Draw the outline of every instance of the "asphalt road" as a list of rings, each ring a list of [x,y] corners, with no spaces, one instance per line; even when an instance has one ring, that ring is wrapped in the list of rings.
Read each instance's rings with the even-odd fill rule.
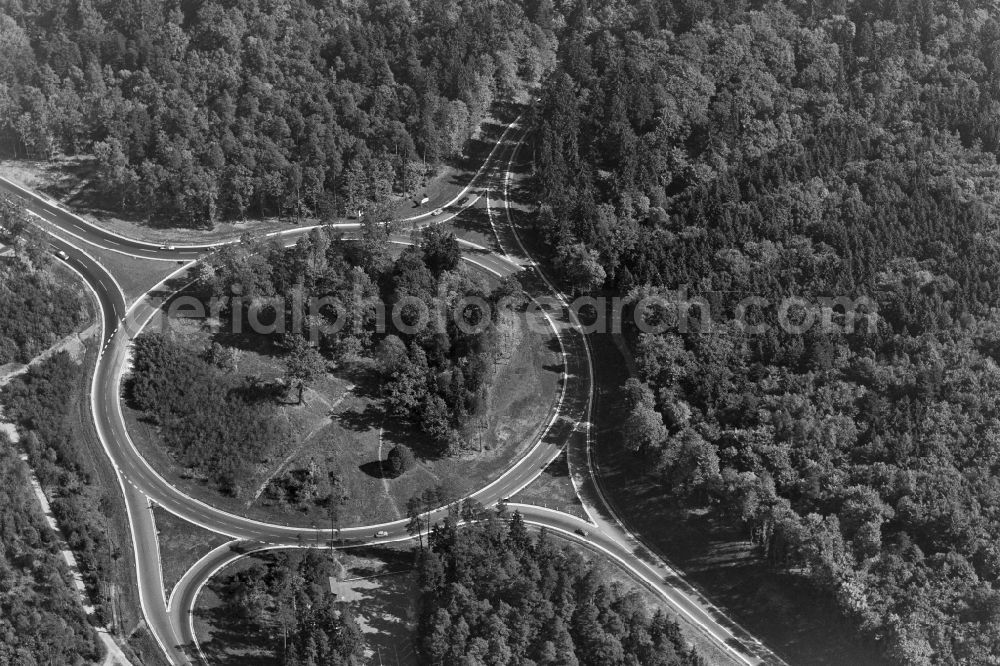
[[[44,230],[61,232],[51,242],[68,255],[67,264],[82,275],[98,299],[104,319],[104,342],[92,382],[92,409],[100,440],[118,475],[126,500],[134,543],[141,604],[149,626],[172,664],[196,663],[198,650],[191,625],[191,613],[202,585],[221,567],[249,550],[272,547],[353,546],[410,539],[405,521],[333,530],[318,530],[263,523],[220,510],[188,496],[171,485],[148,464],[131,442],[120,406],[121,380],[127,366],[130,341],[156,312],[166,294],[183,284],[188,265],[130,307],[112,275],[86,251],[87,244],[153,260],[193,262],[218,245],[164,247],[125,238],[102,230],[38,195],[0,179],[0,189],[20,196]],[[565,366],[557,408],[534,446],[503,475],[471,496],[487,507],[512,496],[531,483],[564,448],[568,448],[573,479],[591,521],[530,505],[517,505],[529,524],[556,531],[616,560],[634,578],[656,592],[742,664],[782,662],[689,587],[624,529],[600,494],[589,459],[589,433],[593,374],[589,346],[564,300],[546,316],[557,333]],[[471,206],[486,202],[501,252],[464,242],[464,259],[498,276],[517,273],[531,292],[544,296],[559,293],[524,249],[507,212],[510,169],[520,142],[509,139],[517,121],[508,126],[467,188],[445,206],[447,212],[435,217],[429,212],[407,219],[416,226],[446,221]],[[166,602],[160,569],[157,536],[151,512],[153,503],[203,528],[231,537],[235,540],[211,552],[187,572]],[[301,228],[279,234],[290,244],[310,228]],[[410,243],[407,235],[396,235],[392,242]],[[446,508],[432,512],[431,520],[442,518]],[[357,222],[336,225],[347,230],[359,227]],[[384,531],[387,536],[375,538],[376,531]],[[471,191],[474,195],[457,207]]]

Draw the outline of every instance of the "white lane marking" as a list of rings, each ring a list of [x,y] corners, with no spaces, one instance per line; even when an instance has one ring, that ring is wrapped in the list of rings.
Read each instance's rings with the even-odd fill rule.
[[[48,234],[58,239],[78,251],[100,267],[105,274],[110,277],[122,298],[122,303],[127,303],[124,291],[113,274],[109,271],[94,257],[90,253],[69,241],[48,230],[43,230]],[[40,219],[44,219],[35,212],[25,208],[26,212]],[[107,286],[98,278],[97,282],[107,293]],[[83,280],[89,284],[87,278],[77,271]],[[69,265],[65,261],[63,265]]]
[[[92,240],[70,230],[66,226],[58,224],[55,220],[45,218],[36,212],[25,207],[25,211],[37,217],[54,226],[60,231],[76,239],[94,247],[133,258],[146,260],[166,262],[174,262],[178,258],[168,258],[146,255],[142,255],[124,251],[102,244],[107,243],[118,245],[116,241],[102,239],[102,243],[98,243]],[[76,224],[72,226],[79,228]]]

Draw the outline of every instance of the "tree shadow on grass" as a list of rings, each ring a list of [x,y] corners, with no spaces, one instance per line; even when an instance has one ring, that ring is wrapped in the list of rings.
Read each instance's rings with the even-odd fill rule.
[[[468,255],[474,257],[480,257],[485,258],[490,256],[494,253],[487,249],[469,248],[463,248],[463,254]],[[494,246],[496,245],[494,242]]]
[[[383,429],[384,449],[385,455],[394,445],[403,444],[410,448],[416,459],[427,462],[441,459],[445,457],[439,445],[432,441],[430,437],[423,433],[417,424],[407,419],[391,416],[387,416],[382,425]]]
[[[415,634],[408,625],[414,591],[413,573],[402,572],[378,577],[379,589],[367,591],[359,602],[353,604],[355,612],[363,616],[366,624],[374,630],[368,637],[369,648],[379,653],[384,664],[413,664],[418,663],[414,653]],[[390,565],[390,570],[398,572],[398,566]]]
[[[368,404],[363,411],[345,411],[334,416],[346,429],[358,432],[366,432],[378,428],[380,424],[385,418],[385,412],[379,405],[373,404]]]
[[[481,126],[481,131],[478,137],[469,139],[466,143],[461,157],[451,163],[465,173],[457,173],[454,178],[454,184],[465,186],[469,179],[481,166],[506,128],[508,121],[502,122],[484,122]],[[508,116],[501,110],[501,116]]]
[[[297,399],[287,399],[290,390],[283,382],[248,381],[229,390],[231,395],[248,404],[278,404],[295,405],[299,404]],[[296,392],[292,391],[293,395],[297,396]]]
[[[268,631],[258,626],[251,620],[241,618],[229,611],[224,603],[218,606],[210,609],[198,608],[193,613],[211,627],[207,640],[201,640],[200,645],[210,663],[228,666],[275,666],[276,646]],[[239,646],[239,652],[229,651],[233,646]]]
[[[459,233],[463,232],[482,235],[488,238],[488,245],[490,250],[500,252],[499,245],[494,237],[487,210],[483,207],[474,206],[463,210],[460,214],[450,219],[449,224]],[[473,253],[474,249],[463,245],[462,252]]]
[[[539,203],[539,196],[530,185],[525,184],[523,185],[512,185],[508,187],[507,196],[511,203],[517,206],[533,207]],[[534,212],[522,210],[515,208],[511,208],[510,211],[514,224],[519,228],[529,226],[531,220],[534,216]],[[519,156],[519,161],[526,159],[523,151]],[[516,165],[514,170],[517,171]],[[527,183],[531,181],[523,181]]]
[[[366,363],[357,362],[342,365],[334,372],[337,376],[350,382],[353,386],[352,392],[357,397],[374,401],[380,398],[381,381],[376,370]]]
[[[212,336],[212,341],[226,347],[233,348],[271,358],[284,355],[285,351],[275,343],[274,336],[244,331],[234,333],[234,327],[223,322],[221,329]]]
[[[82,158],[71,161],[60,161],[46,169],[46,176],[52,180],[52,185],[41,189],[69,206],[79,214],[89,214],[100,218],[113,217],[139,225],[154,228],[179,228],[204,229],[203,225],[186,223],[175,216],[159,214],[151,215],[149,209],[143,206],[122,207],[120,197],[108,193],[101,185],[99,162],[95,159]]]
[[[191,280],[189,274],[185,272],[166,281],[160,288],[152,290],[148,293],[148,298],[153,301],[161,301],[160,305],[161,309],[173,309],[182,314],[194,313],[196,309],[190,302],[190,298],[195,298],[201,304],[201,308],[206,314],[208,310],[208,296],[200,293],[190,284]],[[182,298],[186,300],[184,304],[176,302]]]
[[[392,479],[397,477],[393,476],[384,461],[375,460],[371,462],[365,463],[359,466],[359,470],[371,477],[377,479]]]
[[[548,476],[555,478],[565,478],[569,477],[569,468],[568,464],[567,453],[565,449],[559,454],[560,455],[545,468],[544,473]]]
[[[559,338],[552,336],[547,339],[545,343],[545,348],[549,351],[553,353],[561,355],[562,351],[562,347],[559,342]],[[562,367],[561,361],[559,366]]]

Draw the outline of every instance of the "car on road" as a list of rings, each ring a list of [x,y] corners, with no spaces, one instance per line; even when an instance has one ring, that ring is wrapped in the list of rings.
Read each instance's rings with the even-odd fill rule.
[[[438,216],[442,214],[443,213],[443,209],[439,208],[437,209],[435,209],[432,213],[433,216]]]
[[[384,530],[380,530],[380,531],[375,532],[374,537],[377,538],[384,538],[389,536],[388,532]]]
[[[69,257],[67,253],[62,250],[57,250],[54,254],[60,259],[64,261],[68,261]]]
[[[585,538],[589,536],[587,531],[586,531],[582,529],[578,528],[573,531],[578,535]]]
[[[163,251],[173,251],[176,249],[174,245],[161,245],[159,249]]]

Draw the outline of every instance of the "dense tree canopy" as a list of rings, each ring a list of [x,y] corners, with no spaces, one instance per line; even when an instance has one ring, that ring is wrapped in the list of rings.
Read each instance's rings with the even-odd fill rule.
[[[495,370],[499,318],[523,305],[511,297],[502,308],[497,302],[522,290],[514,278],[494,289],[459,261],[460,254],[455,236],[434,228],[425,230],[420,242],[392,258],[385,235],[356,242],[344,240],[328,227],[315,230],[288,249],[275,242],[264,244],[247,239],[239,245],[222,249],[201,270],[196,288],[205,298],[237,294],[239,299],[226,300],[227,327],[233,331],[236,318],[244,328],[258,320],[284,343],[289,378],[299,385],[300,378],[320,372],[324,358],[334,363],[365,356],[372,357],[383,381],[382,396],[389,413],[415,422],[433,443],[434,452],[455,452],[462,444],[461,430],[484,409]]]
[[[102,622],[110,621],[109,584],[115,577],[113,559],[121,555],[111,544],[107,521],[113,512],[104,505],[107,497],[95,475],[94,460],[82,448],[78,421],[72,422],[72,411],[79,405],[81,368],[67,353],[58,353],[30,367],[26,373],[12,378],[0,389],[5,421],[15,423],[21,436],[20,446],[49,498],[52,511],[60,525],[71,526],[64,536],[75,554],[86,588]],[[14,587],[1,591],[12,596],[1,604],[0,617],[10,621],[0,642],[0,663],[77,663],[98,651],[56,551],[55,537],[36,514],[36,501],[7,441],[3,438],[3,481],[12,528],[1,530],[0,552],[15,560],[0,578]],[[66,272],[58,271],[40,231],[28,222],[20,206],[0,197],[0,242],[14,248],[14,255],[0,261],[0,365],[10,362],[28,362],[85,324],[90,315],[77,285],[65,282]],[[34,624],[34,632],[25,628]]]
[[[87,314],[74,288],[57,280],[55,273],[49,269],[53,260],[39,230],[30,223],[22,207],[0,194],[0,245],[13,248],[13,256],[0,259],[0,366],[10,362],[26,363],[73,331],[86,320]]]
[[[224,574],[222,595],[228,616],[240,619],[243,626],[263,629],[282,666],[351,666],[364,663],[365,642],[363,633],[354,618],[352,608],[338,601],[330,592],[329,581],[337,572],[337,566],[327,554],[313,550],[281,552],[271,557],[250,560],[251,564],[232,574]]]
[[[5,434],[0,433],[0,500],[4,508],[0,515],[0,664],[41,664],[52,663],[80,665],[97,661],[101,653],[98,640],[75,596],[65,565],[62,560],[56,536],[45,523],[28,481],[27,472]]]
[[[0,433],[0,572],[0,664],[93,663],[101,655],[100,643],[81,607],[60,551],[59,540],[45,521],[29,482],[27,469],[5,434]],[[109,621],[105,583],[112,579],[112,551],[105,519],[96,509],[103,492],[93,488],[92,465],[86,462],[68,418],[76,399],[80,367],[64,352],[31,367],[27,373],[13,378],[0,391],[0,403],[4,408],[4,420],[16,423],[26,457],[48,496],[54,516],[61,526],[72,526],[64,535],[74,553],[88,593],[94,601],[99,622]],[[19,250],[15,266],[0,267],[9,278],[0,282],[5,298],[2,306],[11,318],[0,324],[0,349],[15,349],[26,340],[25,356],[34,356],[81,322],[87,313],[74,289],[57,285],[47,270],[35,268]],[[35,331],[18,340],[17,320],[31,320],[33,310],[61,305],[73,313],[64,320],[55,315],[35,321]],[[51,294],[52,303],[43,300]]]
[[[670,326],[665,333],[631,334],[641,375],[627,390],[630,405],[621,445],[655,461],[664,488],[677,499],[744,523],[770,563],[827,591],[861,630],[882,641],[886,654],[898,664],[987,663],[1000,652],[997,462],[999,273],[997,129],[1000,21],[987,4],[946,0],[778,3],[701,1],[677,3],[578,2],[559,35],[559,64],[544,86],[533,120],[539,208],[535,221],[570,283],[579,285],[580,245],[599,254],[605,287],[636,298],[658,293],[677,303],[702,299],[710,305],[713,325]],[[870,298],[878,318],[859,317],[853,331],[795,332],[778,327],[778,303],[786,296],[805,297],[821,320],[820,297]],[[742,298],[761,297],[767,306],[750,308],[750,320],[770,326],[757,334],[731,321]],[[846,324],[845,313],[827,308],[834,324]]]
[[[287,445],[290,435],[285,421],[277,417],[274,386],[257,384],[252,378],[240,378],[222,371],[182,345],[158,333],[145,333],[135,338],[132,371],[128,384],[128,396],[133,406],[150,417],[158,425],[165,444],[187,465],[204,471],[225,491],[239,495],[253,466]]]
[[[408,0],[338,3],[214,0],[203,2],[23,0],[6,6],[0,20],[0,128],[12,153],[47,159],[58,153],[92,153],[98,161],[109,199],[122,207],[160,215],[179,224],[210,225],[217,219],[269,214],[328,216],[357,210],[394,192],[415,192],[426,167],[458,154],[496,97],[508,97],[525,82],[537,82],[553,62],[553,34],[531,23],[517,0],[447,2]]]
[[[530,663],[542,666],[624,666],[637,663],[646,666],[692,666],[705,663],[687,646],[676,624],[659,612],[650,615],[637,593],[623,591],[619,585],[609,583],[573,549],[561,547],[545,532],[533,538],[518,513],[509,522],[492,513],[482,523],[457,527],[456,516],[434,527],[420,565],[421,604],[419,634],[421,654],[429,664],[495,664],[499,666]]]

